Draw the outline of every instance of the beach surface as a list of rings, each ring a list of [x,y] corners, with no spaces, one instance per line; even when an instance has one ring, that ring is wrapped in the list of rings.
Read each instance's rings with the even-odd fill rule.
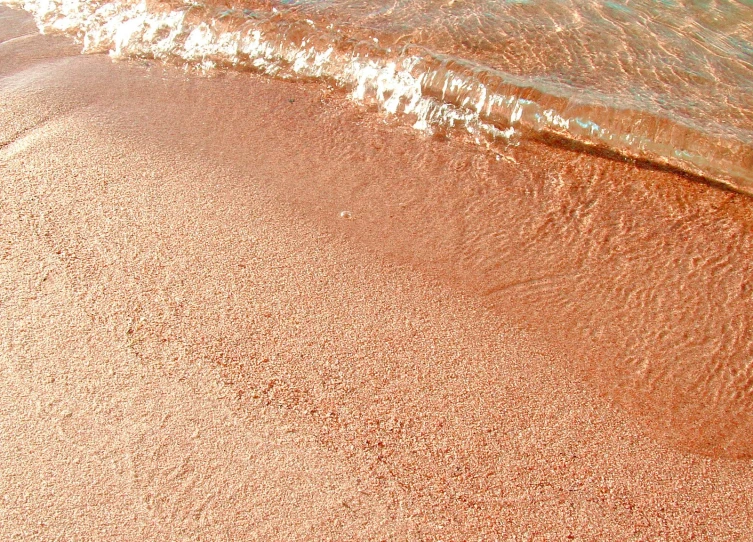
[[[7,540],[745,540],[753,534],[749,378],[730,372],[734,386],[705,382],[720,407],[708,414],[671,385],[673,373],[658,369],[648,388],[604,360],[594,369],[593,349],[572,320],[573,334],[555,331],[545,323],[569,315],[586,325],[604,315],[620,326],[636,316],[627,302],[617,314],[599,293],[597,278],[575,277],[594,297],[542,280],[523,296],[495,285],[515,275],[484,258],[484,231],[474,230],[476,245],[458,241],[462,211],[440,207],[465,189],[470,202],[476,194],[453,178],[427,184],[444,172],[487,171],[476,150],[448,150],[449,142],[396,126],[322,85],[286,82],[240,72],[205,78],[150,61],[113,63],[106,55],[84,55],[68,38],[39,35],[28,14],[0,7],[0,466],[0,538]],[[734,253],[725,242],[751,223],[748,199],[663,172],[632,169],[611,185],[627,204],[651,193],[673,202],[673,218],[692,227],[709,220],[706,232],[662,231],[662,214],[629,232],[621,268],[638,292],[617,294],[641,299],[641,281],[669,306],[671,301],[656,284],[697,300],[684,306],[690,314],[709,299],[726,299],[704,322],[748,307],[729,284],[748,283],[747,244]],[[727,289],[696,295],[703,274],[675,289],[672,275],[632,264],[639,243],[706,258],[715,246],[730,259],[716,262],[714,283]],[[545,257],[519,246],[507,248],[512,269],[522,261],[567,276],[551,246],[571,247],[574,237],[542,219],[536,234]],[[554,169],[582,155],[540,150]],[[749,313],[740,316],[743,328],[730,356],[747,350]],[[725,212],[721,234],[710,222],[714,212]],[[608,257],[594,276],[610,282]],[[596,171],[633,166],[602,160]],[[520,153],[492,166],[516,168]],[[656,210],[644,202],[634,220]],[[672,235],[692,238],[683,246],[673,243]],[[662,318],[646,312],[646,327]]]

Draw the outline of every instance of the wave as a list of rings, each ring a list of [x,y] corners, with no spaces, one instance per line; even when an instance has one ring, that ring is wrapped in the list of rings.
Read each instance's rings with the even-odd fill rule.
[[[432,51],[425,47],[411,44],[400,47],[381,47],[378,38],[358,39],[333,24],[309,19],[293,10],[280,10],[268,4],[264,9],[227,9],[192,3],[176,5],[167,3],[89,2],[81,0],[0,0],[0,2],[32,12],[41,31],[69,34],[82,44],[84,52],[107,52],[114,58],[151,58],[178,61],[201,70],[230,69],[251,70],[285,78],[323,80],[345,89],[355,101],[376,103],[384,111],[409,118],[415,128],[428,131],[459,128],[471,133],[477,141],[514,143],[523,138],[537,138],[573,145],[579,148],[682,171],[753,196],[753,142],[733,135],[709,131],[643,110],[611,105],[609,95],[594,101],[594,90],[580,92],[512,75],[474,61]]]

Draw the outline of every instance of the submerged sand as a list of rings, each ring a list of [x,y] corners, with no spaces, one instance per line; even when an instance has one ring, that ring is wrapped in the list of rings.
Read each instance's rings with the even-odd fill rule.
[[[113,63],[105,56],[82,56],[66,39],[36,35],[28,16],[3,8],[0,12],[0,209],[0,379],[0,537],[4,539],[392,540],[547,539],[747,539],[753,532],[753,489],[745,389],[724,403],[743,407],[728,414],[725,447],[695,441],[686,409],[671,396],[672,372],[659,372],[647,390],[628,373],[604,383],[615,366],[588,342],[578,343],[578,321],[561,322],[575,334],[559,333],[544,322],[569,314],[614,317],[608,296],[599,297],[595,277],[579,276],[595,297],[572,299],[566,311],[559,299],[579,291],[540,280],[525,295],[501,297],[488,277],[507,283],[524,252],[530,269],[562,261],[509,245],[507,259],[492,265],[479,244],[460,240],[459,218],[476,212],[440,207],[465,189],[469,201],[483,201],[461,179],[490,166],[462,150],[382,122],[321,86],[293,84],[240,73],[205,79],[151,63]],[[729,237],[750,223],[747,200],[657,172],[638,171],[633,182],[607,181],[638,201],[651,190],[677,203],[667,214],[724,208]],[[671,246],[674,233],[657,240],[647,225],[630,229],[630,239],[621,238],[627,279],[640,273],[631,242]],[[573,237],[540,217],[538,242],[567,248]],[[732,269],[714,267],[718,281],[749,277],[742,263],[730,256]],[[643,277],[656,296],[665,295],[648,268]],[[596,158],[543,153],[552,162]],[[707,255],[698,243],[687,243],[688,258]],[[695,417],[700,435],[710,434],[708,419]],[[734,291],[726,288],[728,307],[739,307]],[[517,182],[500,176],[501,194]],[[666,412],[681,412],[652,422],[646,418]],[[599,162],[593,169],[629,167]],[[647,312],[648,327],[662,320]],[[668,292],[679,279],[667,274]]]

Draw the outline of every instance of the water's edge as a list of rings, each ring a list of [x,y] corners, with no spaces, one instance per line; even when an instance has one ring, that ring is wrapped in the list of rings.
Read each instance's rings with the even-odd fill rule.
[[[179,61],[204,70],[220,68],[252,70],[280,77],[321,79],[345,89],[357,101],[375,103],[386,112],[407,116],[415,128],[429,131],[456,128],[467,130],[477,141],[514,143],[524,136],[564,143],[587,151],[648,163],[686,173],[753,196],[753,148],[745,142],[706,133],[642,111],[613,108],[578,101],[577,97],[545,93],[519,78],[457,58],[436,54],[422,47],[409,46],[397,51],[382,48],[376,43],[350,40],[331,27],[322,28],[309,19],[298,19],[275,12],[266,13],[210,8],[192,3],[176,8],[159,4],[112,2],[96,4],[82,0],[0,0],[2,4],[30,11],[42,32],[59,32],[74,36],[86,52],[108,52],[114,58],[140,57]]]

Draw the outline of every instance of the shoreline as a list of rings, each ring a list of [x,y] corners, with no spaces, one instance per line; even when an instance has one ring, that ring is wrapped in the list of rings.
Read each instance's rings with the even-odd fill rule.
[[[669,444],[695,438],[673,400],[675,373],[662,373],[695,346],[651,333],[663,329],[662,306],[683,306],[690,316],[702,314],[704,294],[720,312],[706,316],[711,329],[748,307],[736,288],[751,276],[742,259],[748,252],[751,206],[745,198],[659,173],[535,147],[517,150],[504,162],[380,122],[381,118],[316,85],[293,84],[244,74],[204,80],[158,64],[113,63],[105,56],[78,56],[63,38],[39,37],[21,66],[15,43],[0,48],[2,115],[2,256],[0,260],[1,372],[8,391],[0,401],[3,538],[157,538],[360,539],[575,538],[598,539],[741,539],[751,532],[753,481],[749,459],[737,460],[690,454]],[[679,348],[656,362],[650,380],[610,362],[609,353],[657,352],[671,342]],[[696,255],[714,261],[721,252],[731,259],[687,269],[678,294],[677,275]],[[24,17],[1,9],[2,28]],[[704,390],[728,392],[731,385],[713,380]],[[679,315],[674,321],[680,333],[694,329]],[[627,347],[620,337],[656,340]],[[743,453],[747,441],[724,432]],[[744,331],[730,345],[745,352]],[[672,411],[655,426],[643,419]],[[636,310],[644,296],[654,312]],[[620,291],[618,277],[635,292]],[[559,170],[559,184],[545,184]]]
[[[369,104],[426,133],[443,135],[448,131],[504,156],[507,147],[532,140],[563,143],[566,147],[685,175],[704,183],[752,196],[753,135],[735,120],[732,125],[717,124],[713,117],[700,118],[663,111],[657,104],[636,102],[630,95],[608,96],[596,91],[513,75],[463,58],[440,54],[421,46],[383,47],[378,39],[354,38],[322,20],[318,22],[274,9],[268,13],[229,9],[223,5],[184,5],[108,2],[98,5],[82,0],[60,4],[30,0],[23,4],[43,31],[70,36],[83,46],[83,53],[104,53],[121,60],[153,59],[182,65],[196,72],[211,74],[225,70],[261,73],[298,82],[312,80],[337,87],[358,103]],[[15,0],[9,0],[9,5],[21,5]]]

